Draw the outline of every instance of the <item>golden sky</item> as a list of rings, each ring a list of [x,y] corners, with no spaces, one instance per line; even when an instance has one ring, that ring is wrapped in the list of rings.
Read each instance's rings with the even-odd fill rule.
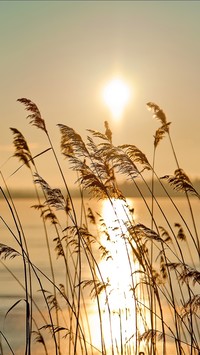
[[[200,166],[199,162],[200,150],[199,138],[200,126],[200,20],[200,2],[195,1],[61,1],[0,1],[0,48],[1,52],[0,71],[0,115],[1,119],[0,142],[0,167],[10,186],[29,186],[27,169],[22,169],[11,178],[8,178],[19,165],[17,158],[9,158],[13,155],[12,135],[8,127],[14,127],[20,130],[27,139],[33,155],[48,147],[48,143],[43,133],[28,124],[24,107],[15,100],[22,97],[29,98],[37,104],[45,120],[50,135],[58,151],[60,138],[59,130],[56,124],[62,123],[72,127],[81,135],[86,136],[86,129],[92,129],[104,132],[104,120],[108,120],[113,132],[113,144],[131,143],[139,147],[151,162],[153,149],[153,136],[159,124],[145,106],[147,102],[153,101],[162,108],[171,122],[171,134],[181,166],[191,178],[200,176]],[[114,121],[110,112],[103,102],[101,95],[104,85],[117,76],[125,80],[132,89],[132,96],[119,122]],[[157,170],[160,175],[172,174],[176,166],[173,159],[168,140],[164,139],[158,150]],[[44,157],[48,164],[44,169],[44,158],[38,158],[38,162],[44,170],[42,176],[52,184],[56,185],[56,176],[50,152]],[[67,162],[63,161],[63,167]]]

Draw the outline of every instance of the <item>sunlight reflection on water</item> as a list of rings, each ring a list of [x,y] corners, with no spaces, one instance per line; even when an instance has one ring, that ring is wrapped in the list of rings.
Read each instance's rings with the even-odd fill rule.
[[[127,231],[126,222],[132,218],[129,208],[123,200],[115,199],[110,200],[104,200],[102,207],[102,217],[105,223],[105,228],[104,233],[101,233],[101,242],[108,252],[108,257],[103,259],[99,263],[99,268],[104,281],[108,283],[106,296],[101,294],[101,306],[103,310],[104,336],[107,350],[113,346],[115,352],[120,349],[121,353],[129,351],[135,347],[136,320],[135,313],[135,304],[131,288],[136,280],[133,280],[133,274],[137,266],[137,262],[132,260],[130,247],[127,242]]]
[[[115,348],[115,354],[122,352],[122,344],[127,344],[127,353],[133,354],[132,350],[135,345],[135,339],[134,334],[137,328],[142,333],[144,329],[142,323],[136,323],[134,298],[130,289],[132,285],[137,283],[137,279],[136,275],[132,276],[133,272],[139,268],[136,261],[130,263],[128,256],[130,251],[126,241],[126,227],[124,222],[129,218],[132,218],[128,209],[120,200],[115,200],[115,202],[103,201],[101,213],[105,221],[104,232],[101,229],[101,243],[108,251],[108,259],[103,259],[99,261],[99,268],[103,281],[107,283],[106,292],[102,292],[99,297],[102,314],[102,326],[105,345],[107,349],[111,349],[112,343]],[[49,275],[49,267],[48,260],[42,227],[37,212],[27,214],[27,206],[34,204],[34,201],[21,201],[18,201],[18,208],[21,212],[30,252],[32,260]],[[4,329],[14,349],[16,355],[21,355],[24,338],[24,303],[20,302],[16,308],[10,313],[6,320]],[[4,322],[5,315],[9,308],[19,299],[24,297],[24,292],[0,264],[1,288],[1,308],[1,329]],[[93,344],[98,350],[94,349],[93,354],[100,354],[101,350],[100,325],[96,300],[91,299],[89,293],[85,292],[85,299],[88,312]],[[150,219],[144,208],[140,199],[134,199],[135,216],[137,221],[149,225]],[[13,260],[9,260],[9,265],[11,269],[19,278],[23,276],[23,267],[18,257]],[[168,204],[166,200],[162,199],[161,203],[166,212],[170,217],[172,223],[180,221]],[[16,246],[6,228],[2,228],[1,233],[1,242],[10,244]],[[58,275],[57,282],[63,282],[63,267],[60,261],[54,257],[56,271]],[[35,299],[40,305],[41,301],[41,296],[38,292],[39,284],[34,284]],[[34,355],[44,355],[40,344],[34,344]],[[169,353],[175,353],[173,341],[169,339],[168,344]],[[55,246],[52,241],[55,235],[51,229],[49,237],[53,251]],[[180,199],[177,202],[184,207],[183,210],[184,216],[187,216],[187,210],[184,206],[184,200]],[[154,210],[162,226],[166,222],[161,219],[160,211]],[[165,307],[167,324],[171,323],[171,315]],[[86,279],[92,276],[86,274],[86,269],[83,268],[83,277]],[[5,218],[12,227],[12,223],[5,212]],[[145,301],[138,290],[138,295],[144,304]],[[48,290],[49,284],[43,279],[44,285]],[[196,210],[198,213],[198,205],[194,203]],[[47,340],[47,344],[52,344],[52,340]],[[145,344],[141,344],[141,352]],[[65,310],[64,314],[67,320],[67,314]],[[146,319],[148,322],[148,314],[146,314]],[[130,205],[134,201],[130,199]],[[188,260],[190,256],[186,253]],[[97,208],[94,202],[93,207]],[[67,341],[63,339],[63,344]],[[123,234],[123,238],[119,237]]]

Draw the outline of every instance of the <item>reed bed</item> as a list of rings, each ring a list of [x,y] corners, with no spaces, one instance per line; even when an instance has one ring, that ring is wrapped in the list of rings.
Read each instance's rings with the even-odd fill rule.
[[[12,342],[3,327],[0,332],[0,354],[4,354],[87,355],[105,354],[138,355],[166,355],[171,354],[200,355],[200,345],[199,313],[200,305],[200,273],[199,269],[200,247],[196,217],[193,211],[193,199],[199,200],[200,196],[179,164],[170,133],[170,125],[163,110],[156,104],[149,102],[147,106],[159,123],[159,127],[155,133],[153,151],[153,162],[149,162],[145,154],[133,144],[113,145],[112,134],[108,121],[104,122],[104,133],[89,129],[86,141],[73,129],[63,124],[59,124],[61,153],[65,159],[61,165],[52,139],[49,134],[47,125],[35,103],[28,99],[24,98],[18,100],[26,109],[29,123],[42,131],[49,147],[39,154],[45,159],[47,153],[51,152],[51,158],[59,172],[62,180],[62,187],[52,186],[41,176],[37,163],[38,156],[34,157],[24,136],[18,129],[12,128],[14,155],[20,162],[20,168],[29,169],[37,202],[27,213],[37,212],[43,226],[44,233],[41,237],[45,240],[49,266],[48,273],[33,262],[27,241],[27,236],[9,186],[2,172],[1,194],[12,219],[14,228],[0,215],[1,223],[13,240],[11,244],[0,244],[1,265],[11,274],[23,295],[4,313],[4,324],[20,303],[24,303],[24,337],[20,353],[13,347]],[[156,172],[156,152],[163,139],[168,139],[177,167],[173,175],[158,176]],[[145,224],[140,215],[136,220],[134,208],[130,206],[128,197],[119,189],[121,176],[136,188],[150,217],[150,224]],[[69,164],[69,168],[76,173],[76,184],[81,203],[78,211],[63,168],[66,159]],[[160,186],[179,219],[171,222],[155,193],[155,182],[159,182]],[[187,219],[166,188],[166,183],[186,198],[188,208]],[[13,274],[10,264],[12,258],[18,259],[23,268],[23,278]],[[147,199],[140,188],[141,180],[151,195],[151,204]],[[164,223],[162,227],[157,221],[158,212],[162,216]],[[88,205],[88,195],[91,201],[95,200],[95,210]],[[40,294],[40,302],[36,296],[36,289]]]

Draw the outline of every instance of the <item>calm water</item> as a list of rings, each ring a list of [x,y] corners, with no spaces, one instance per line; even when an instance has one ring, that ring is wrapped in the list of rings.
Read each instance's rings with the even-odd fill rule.
[[[6,337],[12,347],[15,354],[22,355],[24,352],[24,326],[25,322],[24,315],[25,306],[24,297],[24,291],[19,284],[20,281],[23,285],[23,264],[21,258],[17,257],[12,259],[3,260],[4,265],[0,263],[0,329]],[[48,255],[42,222],[38,211],[29,207],[38,202],[31,199],[17,199],[15,202],[27,241],[31,261],[47,275],[51,278]],[[10,212],[4,201],[0,199],[0,214],[8,226],[1,221],[1,237],[0,242],[8,245],[19,250],[16,242],[11,232],[18,235]],[[56,284],[65,283],[66,279],[66,275],[63,271],[63,263],[62,258],[57,259],[54,252],[55,244],[53,240],[56,236],[54,227],[49,224],[48,229],[48,240],[50,245],[56,277]],[[134,209],[134,215],[136,222],[141,223],[149,227],[151,226],[151,219],[147,208],[141,199],[129,199],[129,203]],[[183,222],[173,206],[167,200],[163,198],[158,200],[173,229],[174,229],[174,223],[180,223],[184,228],[186,235],[189,235]],[[194,233],[187,203],[183,198],[179,199],[173,199],[193,232]],[[109,208],[105,206],[102,202],[97,206],[96,202],[87,199],[86,206],[92,208],[94,214],[96,212],[104,213],[109,219]],[[189,242],[189,251],[185,252],[186,261],[191,265],[191,254],[195,264],[199,267],[198,260],[195,251],[191,242]],[[34,299],[37,304],[42,307],[42,299],[37,280],[33,277],[33,287]],[[157,224],[169,230],[168,223],[163,216],[158,207],[155,206],[155,213]],[[200,230],[199,203],[196,199],[192,199],[192,205],[198,230]],[[85,290],[86,294],[85,298],[87,306],[90,311],[90,321],[96,322],[93,306],[93,302]],[[62,210],[56,212],[61,224],[61,229],[64,229],[66,225],[66,217]],[[79,199],[74,199],[77,216],[79,221],[81,220],[80,209],[81,211],[81,203]],[[34,346],[33,354],[43,355],[44,352],[40,344]],[[85,280],[89,279],[88,270],[83,265],[82,274],[82,279]],[[43,286],[47,291],[51,287],[45,277],[41,276]],[[95,332],[93,332],[92,337],[94,345],[99,349],[98,339],[95,339]],[[11,353],[3,340],[4,350],[4,354],[11,354]],[[188,245],[183,242],[183,252],[187,249]],[[15,307],[8,312],[9,309],[20,300]],[[93,354],[99,354],[102,352],[94,350]],[[147,199],[148,205],[151,206],[151,200]],[[94,233],[96,232],[96,227],[91,227]],[[45,307],[43,313],[47,313]],[[69,354],[66,350],[65,355]],[[50,355],[54,355],[53,351]],[[112,273],[116,272],[113,269]]]

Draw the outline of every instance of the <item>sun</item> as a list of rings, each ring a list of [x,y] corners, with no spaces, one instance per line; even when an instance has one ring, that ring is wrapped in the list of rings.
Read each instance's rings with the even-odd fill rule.
[[[121,118],[126,105],[128,102],[130,98],[130,89],[128,85],[122,80],[118,78],[115,78],[106,85],[103,90],[103,99],[105,103],[109,108],[112,114],[113,118],[117,120]]]

